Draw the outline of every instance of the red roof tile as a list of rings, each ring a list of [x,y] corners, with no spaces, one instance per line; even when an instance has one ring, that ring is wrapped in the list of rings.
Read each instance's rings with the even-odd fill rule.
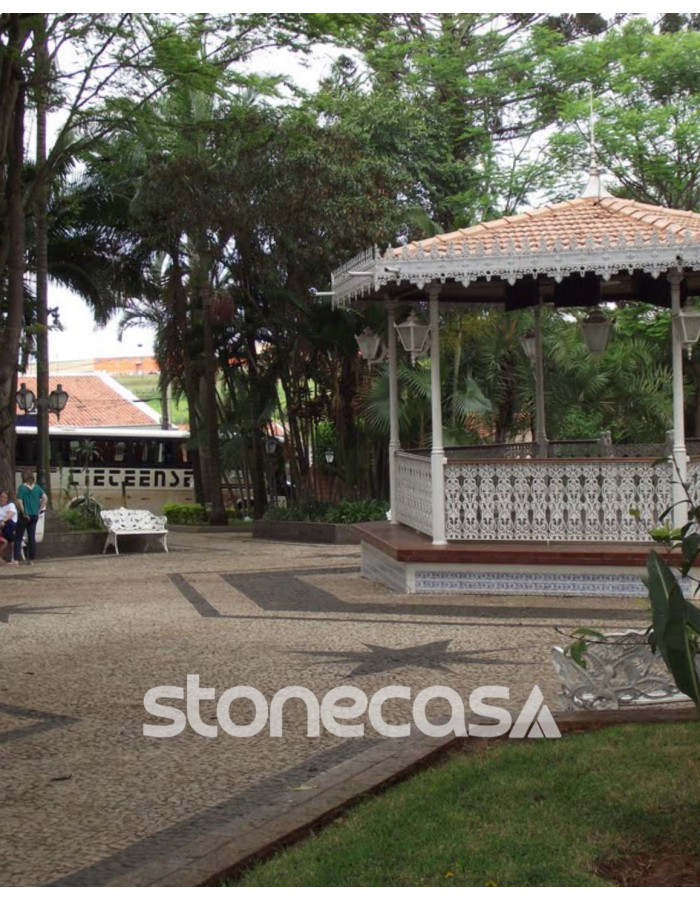
[[[50,389],[54,388],[59,380],[70,399],[60,417],[61,425],[81,427],[114,427],[145,426],[158,427],[161,418],[145,402],[134,402],[135,396],[108,375],[97,373],[81,375],[63,375],[51,379]],[[18,389],[22,382],[36,394],[36,377],[20,376],[18,380]],[[21,419],[22,411],[17,407],[17,416]],[[55,423],[55,417],[51,414],[51,422]]]
[[[506,251],[513,247],[519,251],[529,246],[534,249],[544,245],[548,251],[554,249],[556,243],[565,249],[590,241],[596,248],[608,243],[613,246],[623,240],[628,243],[640,241],[646,244],[656,237],[664,240],[668,236],[680,236],[688,232],[700,242],[700,214],[654,206],[612,197],[584,197],[546,206],[536,210],[482,223],[447,234],[443,234],[394,249],[394,255],[421,255],[437,249],[440,254],[445,253],[450,245],[460,247],[466,245],[470,253],[481,252]]]

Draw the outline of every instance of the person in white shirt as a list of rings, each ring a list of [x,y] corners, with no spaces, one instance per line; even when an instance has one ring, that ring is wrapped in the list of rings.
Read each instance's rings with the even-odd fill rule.
[[[8,544],[12,547],[14,546],[15,535],[18,519],[18,513],[16,505],[9,498],[7,491],[0,491],[0,563],[4,562],[3,557]],[[16,564],[13,560],[10,565]]]

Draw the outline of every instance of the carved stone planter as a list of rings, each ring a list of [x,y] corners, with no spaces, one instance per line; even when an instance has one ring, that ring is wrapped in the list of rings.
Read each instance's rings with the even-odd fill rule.
[[[687,701],[688,697],[677,689],[660,655],[653,654],[646,640],[646,632],[635,630],[606,633],[607,643],[590,643],[585,656],[587,667],[582,668],[558,646],[551,650],[552,661],[561,684],[560,703],[564,709],[585,709],[589,710],[616,709],[632,706]]]

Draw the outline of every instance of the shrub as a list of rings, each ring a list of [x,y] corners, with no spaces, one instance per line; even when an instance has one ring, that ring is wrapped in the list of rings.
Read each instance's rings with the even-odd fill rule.
[[[382,520],[386,518],[386,513],[389,505],[384,501],[373,499],[364,499],[362,500],[342,500],[328,511],[326,521],[338,524],[352,524],[361,522]]]
[[[265,515],[265,520],[278,521],[296,521],[323,522],[337,524],[353,524],[358,522],[382,520],[386,518],[388,504],[384,501],[372,499],[362,500],[343,500],[335,505],[313,501],[303,504],[293,504],[286,507],[275,507],[268,510]]]
[[[101,531],[105,530],[104,525],[99,515],[100,509],[99,505],[93,501],[89,504],[79,502],[84,498],[78,498],[70,506],[57,512],[58,518],[69,526],[72,531]]]
[[[266,512],[264,518],[268,520],[279,521],[295,521],[322,522],[326,521],[326,516],[330,508],[330,504],[317,501],[310,501],[305,503],[296,503],[283,506],[271,507]]]
[[[169,524],[178,525],[199,525],[207,523],[207,513],[205,508],[200,504],[172,503],[168,503],[163,506],[163,515],[165,515]]]

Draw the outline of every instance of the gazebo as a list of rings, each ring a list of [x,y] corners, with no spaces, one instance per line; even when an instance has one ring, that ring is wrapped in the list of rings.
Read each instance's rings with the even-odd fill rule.
[[[700,311],[685,307],[686,297],[700,295],[700,215],[611,197],[602,186],[599,171],[594,168],[581,197],[379,252],[376,248],[360,254],[333,273],[333,301],[340,305],[382,302],[387,312],[387,352],[390,377],[390,477],[391,521],[362,528],[362,562],[365,575],[405,592],[502,592],[639,593],[639,573],[619,568],[642,565],[648,549],[648,528],[673,503],[678,521],[683,519],[684,483],[697,477],[700,467],[688,459],[684,431],[682,351],[693,346],[700,331]],[[445,305],[468,304],[510,310],[535,307],[534,363],[541,388],[542,360],[541,306],[594,308],[589,324],[606,326],[594,309],[603,303],[634,299],[672,309],[673,439],[667,465],[653,465],[653,458],[620,458],[608,447],[599,458],[553,459],[533,451],[519,459],[475,458],[443,446],[440,374],[440,314]],[[432,434],[430,453],[402,451],[399,440],[396,311],[407,304],[429,307],[429,335],[416,331],[413,318],[406,328],[430,349]],[[544,419],[538,403],[538,432]]]

